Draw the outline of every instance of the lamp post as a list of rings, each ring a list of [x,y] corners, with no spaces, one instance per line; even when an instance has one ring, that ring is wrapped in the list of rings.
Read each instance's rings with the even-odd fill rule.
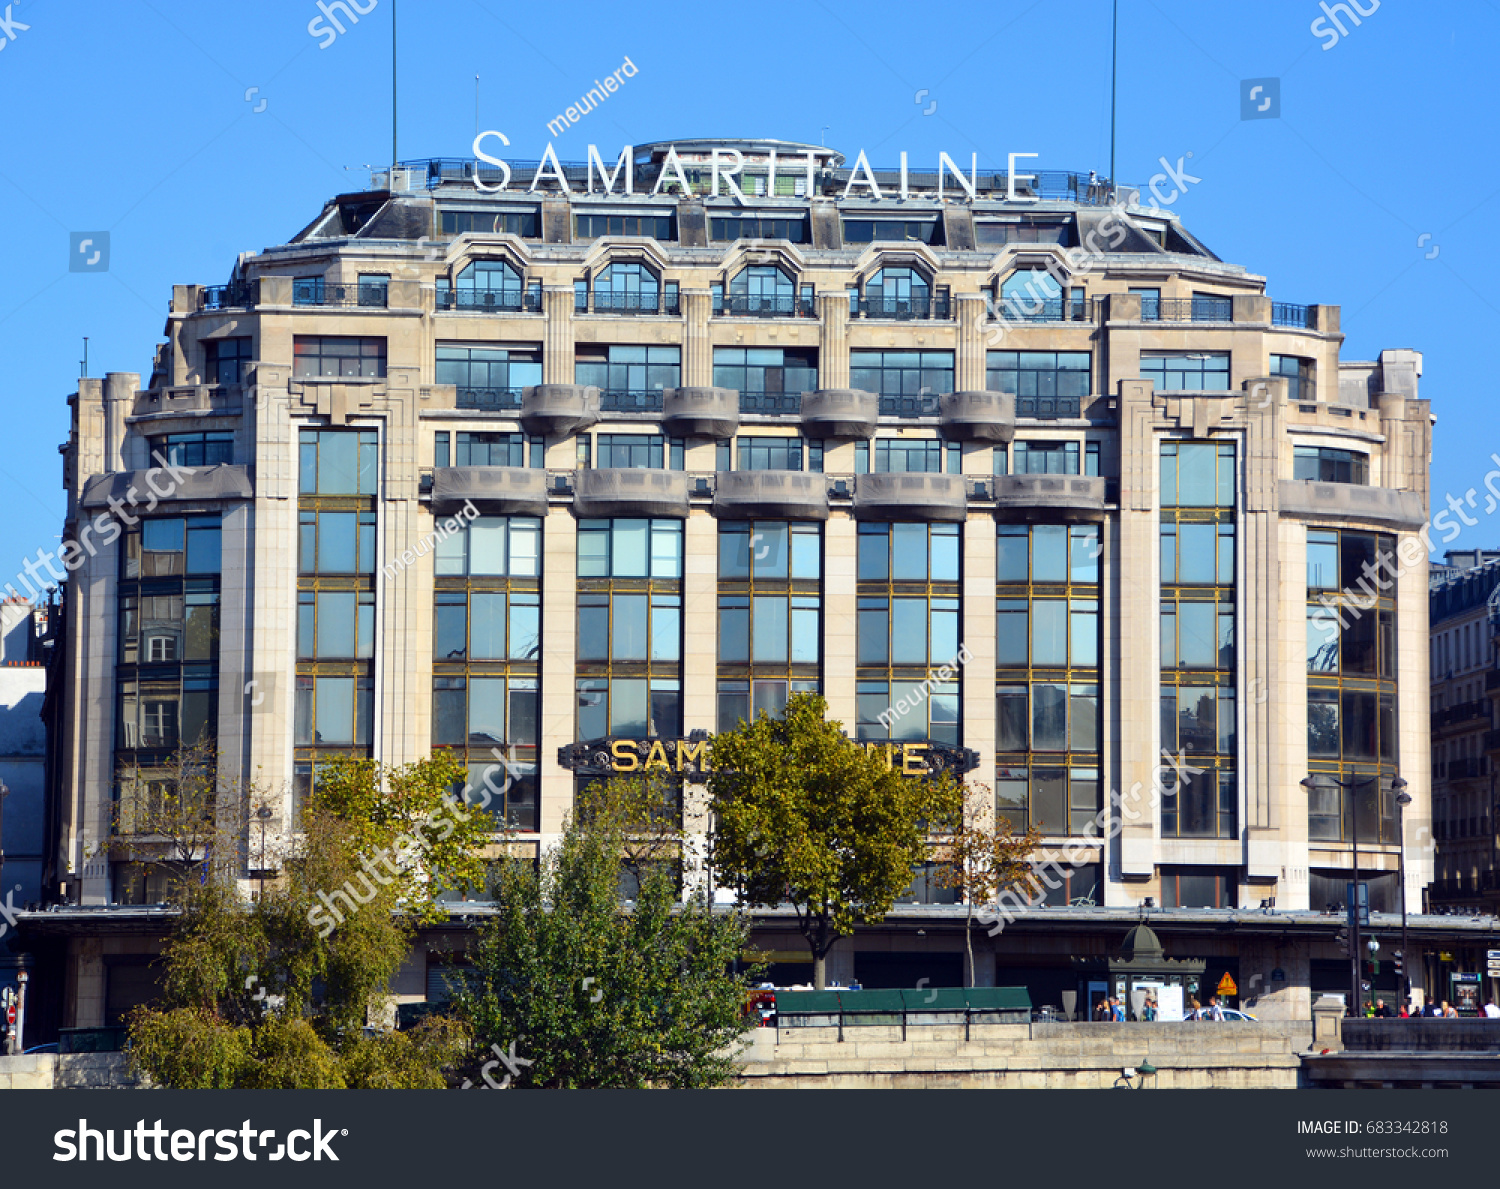
[[[1402,1005],[1410,1005],[1410,956],[1408,948],[1408,922],[1407,895],[1404,866],[1405,839],[1404,814],[1406,806],[1412,802],[1412,798],[1405,788],[1405,782],[1397,778],[1393,785],[1397,790],[1396,802],[1398,809],[1398,865],[1402,922],[1401,949],[1401,960],[1402,976],[1401,981]]]
[[[1352,802],[1350,815],[1351,831],[1353,906],[1350,914],[1351,1008],[1350,1014],[1356,1017],[1360,1016],[1362,1007],[1359,883],[1358,800]],[[1331,782],[1343,790],[1354,790],[1381,779],[1380,773],[1368,777],[1340,778],[1327,773],[1307,776],[1300,783],[1312,792],[1321,780]],[[1404,794],[1406,782],[1397,775],[1392,782],[1392,788],[1399,796]]]
[[[260,826],[260,861],[259,865],[260,877],[260,885],[259,896],[260,900],[264,901],[265,867],[265,834],[268,822],[272,815],[272,810],[267,806],[263,805],[255,812]]]

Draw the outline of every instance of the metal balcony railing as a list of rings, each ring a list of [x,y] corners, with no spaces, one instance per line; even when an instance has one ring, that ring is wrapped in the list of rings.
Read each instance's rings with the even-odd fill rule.
[[[435,309],[446,310],[488,312],[539,312],[541,308],[540,292],[535,289],[502,288],[496,289],[462,288],[455,289],[441,282],[436,288]]]
[[[1198,297],[1174,299],[1150,298],[1142,296],[1142,321],[1156,321],[1227,322],[1233,320],[1233,303],[1230,297]]]
[[[1077,418],[1081,416],[1081,398],[1076,396],[1041,396],[1021,397],[1017,396],[1016,401],[1016,416],[1044,419],[1069,418]]]
[[[384,308],[387,303],[387,285],[383,283],[361,283],[346,285],[329,285],[321,278],[293,281],[293,304],[299,306]]]
[[[1467,701],[1436,711],[1432,716],[1432,727],[1443,728],[1463,723],[1482,720],[1488,723],[1492,717],[1492,702],[1487,698]]]
[[[259,301],[259,280],[233,282],[226,285],[205,287],[202,291],[201,309],[207,310],[254,307]]]
[[[858,312],[861,317],[869,319],[899,320],[944,319],[950,318],[950,304],[947,295],[926,300],[899,298],[861,298],[858,302]]]
[[[1310,329],[1314,326],[1312,306],[1272,302],[1272,325]]]
[[[739,405],[741,413],[773,414],[782,413],[795,414],[800,411],[801,394],[793,392],[772,393],[740,392]]]
[[[1035,322],[1087,322],[1095,319],[1098,301],[1090,302],[1081,300],[1058,298],[1035,300],[1013,295],[1010,300],[1002,302],[996,311],[996,318],[1008,321]]]
[[[932,394],[907,395],[903,394],[891,395],[881,394],[879,402],[879,413],[883,416],[909,417],[936,416],[940,413],[940,396]]]
[[[661,412],[663,407],[663,389],[631,390],[607,389],[601,393],[601,412]]]
[[[482,388],[458,387],[456,397],[456,404],[458,408],[482,410],[508,410],[521,409],[523,388]]]
[[[612,313],[624,313],[644,315],[677,315],[680,311],[680,299],[677,293],[634,293],[591,290],[577,293],[575,301],[575,312]]]
[[[730,293],[717,298],[715,302],[714,314],[724,316],[777,317],[815,317],[812,298],[799,296],[768,296]]]

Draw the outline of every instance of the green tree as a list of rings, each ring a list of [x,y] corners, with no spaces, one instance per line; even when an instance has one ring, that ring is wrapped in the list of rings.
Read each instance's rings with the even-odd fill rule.
[[[737,888],[746,906],[792,905],[813,960],[815,987],[826,987],[826,958],[834,944],[860,924],[879,923],[912,880],[913,868],[927,856],[927,823],[950,819],[962,804],[962,786],[949,775],[919,780],[895,772],[884,755],[866,750],[845,735],[839,722],[826,720],[826,703],[818,695],[794,694],[780,718],[765,716],[714,738],[708,784],[714,818],[713,856],[722,883]]]
[[[965,936],[968,959],[969,985],[974,986],[973,922],[977,907],[991,903],[1006,889],[1024,883],[1032,873],[1030,857],[1041,839],[1034,827],[1022,835],[1015,835],[1007,818],[992,814],[992,790],[985,785],[967,785],[960,813],[936,826],[932,858],[937,865],[937,882],[960,891],[966,906]]]
[[[178,886],[179,919],[164,952],[161,1002],[136,1009],[130,1020],[131,1055],[136,1068],[162,1087],[183,1088],[441,1088],[470,1045],[462,1023],[437,1016],[406,1032],[365,1030],[390,1019],[390,981],[408,954],[417,926],[438,911],[431,898],[432,886],[463,886],[480,874],[487,818],[460,805],[449,790],[465,776],[461,764],[443,755],[397,768],[356,760],[338,761],[323,769],[279,877],[252,902],[241,896],[235,872],[215,864],[208,882],[185,881]]]
[[[633,820],[634,791],[614,799],[601,792],[591,799],[591,812],[568,821],[561,843],[535,863],[512,859],[502,870],[497,887],[498,913],[472,946],[472,977],[454,990],[458,1011],[478,1041],[471,1076],[492,1085],[550,1088],[705,1088],[729,1084],[738,1071],[737,1043],[757,1022],[745,1009],[753,968],[734,972],[748,941],[748,924],[740,914],[713,910],[704,895],[678,902],[675,862],[644,863],[633,905],[621,903],[621,868]]]

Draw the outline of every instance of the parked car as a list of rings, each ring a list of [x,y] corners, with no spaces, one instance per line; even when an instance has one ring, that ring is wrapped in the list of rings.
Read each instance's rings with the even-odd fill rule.
[[[1256,1017],[1239,1009],[1227,1008],[1220,1008],[1221,1018],[1225,1021],[1245,1021],[1256,1022]],[[1185,1019],[1192,1020],[1213,1021],[1212,1009],[1202,1008],[1186,1014]]]

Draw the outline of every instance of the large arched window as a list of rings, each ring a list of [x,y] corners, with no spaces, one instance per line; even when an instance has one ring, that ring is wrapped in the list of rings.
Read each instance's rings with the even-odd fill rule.
[[[523,308],[524,285],[522,275],[508,262],[500,260],[479,260],[471,263],[460,272],[450,288],[446,282],[439,281],[437,291],[438,307],[442,309],[479,310],[518,310]]]
[[[731,279],[725,303],[725,312],[731,314],[766,315],[792,315],[796,313],[796,289],[793,279],[777,266],[771,265],[746,266]]]
[[[934,316],[931,308],[931,288],[926,278],[910,267],[884,268],[875,274],[866,285],[863,299],[859,305],[865,317],[908,319]]]
[[[608,266],[597,275],[594,284],[594,312],[629,312],[656,313],[659,307],[660,286],[657,275],[642,263],[617,262]]]
[[[1001,284],[1001,313],[1006,319],[1022,321],[1064,321],[1064,306],[1062,288],[1056,279],[1043,268],[1014,270]]]

